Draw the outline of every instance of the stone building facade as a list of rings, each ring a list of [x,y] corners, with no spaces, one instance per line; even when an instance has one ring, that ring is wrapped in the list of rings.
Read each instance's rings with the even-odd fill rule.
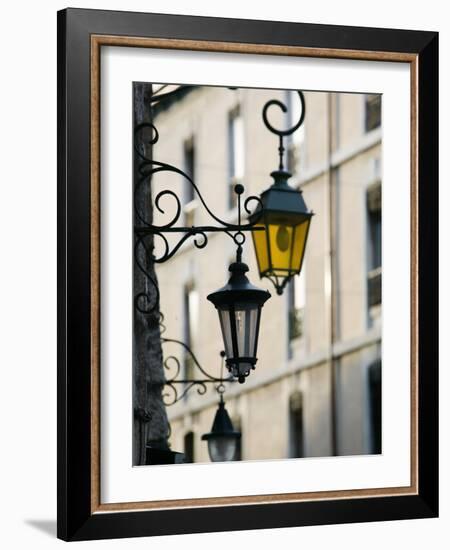
[[[272,293],[262,312],[257,367],[244,384],[228,384],[224,397],[233,424],[242,431],[240,456],[242,460],[365,454],[381,450],[381,98],[360,94],[305,92],[306,114],[304,125],[288,141],[290,184],[301,189],[308,207],[314,211],[302,273],[289,285],[282,296],[277,296],[269,281],[259,279],[251,236],[245,242],[243,260],[250,266],[249,280]],[[278,166],[277,138],[264,127],[261,115],[264,102],[275,97],[291,108],[286,116],[274,106],[268,111],[272,122],[282,127],[295,120],[299,110],[298,95],[289,91],[194,87],[160,104],[153,119],[160,136],[153,153],[155,159],[181,168],[192,176],[210,210],[226,221],[235,222],[238,217],[232,187],[242,181],[246,195],[258,195],[272,183],[270,173]],[[228,266],[236,254],[232,239],[220,233],[211,233],[206,248],[198,249],[190,238],[171,260],[157,266],[164,323],[164,337],[188,343],[206,371],[216,377],[221,375],[220,351],[223,346],[217,313],[205,296],[226,283]],[[171,425],[171,449],[185,452],[189,461],[209,462],[207,446],[200,436],[210,431],[219,398],[212,385],[202,396],[193,387],[179,402],[167,408]],[[182,225],[210,225],[215,223],[190,185],[177,174],[156,174],[153,193],[169,188],[182,198]],[[168,343],[163,345],[166,358],[172,354],[179,359],[181,378],[203,377],[179,346]],[[155,223],[166,222],[175,211],[173,197],[166,195],[159,201],[164,214],[155,209]],[[175,360],[168,361],[168,378],[175,373]],[[187,386],[177,386],[180,393]]]

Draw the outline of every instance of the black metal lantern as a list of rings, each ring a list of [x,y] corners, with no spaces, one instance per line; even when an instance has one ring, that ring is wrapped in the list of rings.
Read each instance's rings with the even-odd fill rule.
[[[222,395],[221,395],[218,409],[217,409],[211,432],[202,435],[202,440],[206,440],[208,444],[208,450],[211,461],[216,462],[232,461],[237,459],[239,441],[241,438],[241,432],[235,431],[231,420],[225,407]]]
[[[274,183],[261,196],[261,205],[250,217],[250,222],[266,230],[252,232],[253,239],[260,277],[265,277],[271,280],[280,296],[288,281],[295,275],[300,273],[303,261],[312,213],[308,210],[301,192],[291,187],[287,182],[291,175],[284,167],[284,138],[292,134],[300,128],[304,121],[305,115],[305,100],[302,92],[298,91],[301,107],[301,114],[299,119],[292,127],[282,130],[276,128],[268,121],[268,111],[271,106],[277,106],[284,112],[288,111],[286,105],[280,101],[274,99],[267,102],[264,106],[262,115],[265,126],[269,131],[278,136],[279,168],[270,174],[274,179]]]
[[[257,226],[265,227],[265,231],[256,231],[252,233],[253,240],[260,277],[265,277],[271,280],[275,287],[278,294],[282,294],[284,288],[289,280],[295,275],[300,273],[305,252],[310,223],[313,213],[308,210],[301,192],[291,187],[288,183],[288,178],[292,175],[284,170],[276,170],[271,175],[274,179],[272,186],[261,194],[262,211],[258,209],[250,218],[251,223],[258,220]]]
[[[238,261],[230,265],[229,269],[231,276],[226,286],[208,295],[207,299],[213,303],[218,311],[225,349],[227,369],[243,384],[251,369],[255,369],[260,319],[262,306],[270,296],[269,292],[252,285],[245,274],[248,270],[248,266],[240,260],[240,251],[238,251]]]

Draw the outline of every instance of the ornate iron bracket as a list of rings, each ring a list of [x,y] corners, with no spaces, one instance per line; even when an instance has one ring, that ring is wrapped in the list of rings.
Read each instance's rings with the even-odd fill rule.
[[[225,384],[237,382],[233,376],[223,377],[215,377],[209,374],[200,364],[197,358],[188,345],[181,341],[174,339],[165,338],[161,338],[162,344],[174,343],[182,347],[188,354],[193,363],[200,372],[202,376],[201,378],[188,378],[181,376],[181,362],[176,355],[170,355],[165,358],[163,362],[164,367],[169,371],[176,372],[166,379],[164,386],[165,390],[169,390],[163,393],[163,401],[166,406],[171,406],[183,399],[192,389],[196,388],[197,394],[203,395],[207,392],[208,386],[215,386],[215,390],[221,395],[225,390]],[[224,351],[220,353],[222,360],[221,374],[223,371]]]
[[[248,207],[251,202],[256,202],[255,211],[262,210],[260,198],[256,196],[249,196],[241,205],[241,197],[245,188],[240,184],[236,185],[234,190],[238,198],[238,224],[229,223],[215,215],[208,206],[198,187],[190,176],[180,169],[172,165],[149,158],[145,154],[145,145],[155,145],[159,139],[159,135],[155,126],[149,122],[136,125],[134,132],[134,149],[138,159],[138,170],[139,178],[134,189],[134,208],[136,224],[134,230],[136,238],[135,243],[135,257],[140,247],[147,251],[146,240],[148,236],[158,237],[163,245],[163,253],[157,257],[153,257],[154,263],[162,263],[170,259],[189,238],[194,237],[194,245],[198,248],[204,248],[208,243],[208,233],[215,232],[221,232],[231,237],[237,246],[242,246],[245,240],[245,232],[252,231],[265,230],[261,227],[257,227],[260,215],[251,223],[241,223],[242,207],[249,216],[253,211]],[[144,186],[148,186],[147,193],[151,197],[151,185],[153,176],[162,172],[178,174],[184,178],[192,187],[201,204],[209,215],[218,225],[198,226],[185,227],[176,225],[182,213],[181,201],[175,192],[170,189],[164,189],[156,194],[154,201],[154,206],[161,214],[165,213],[162,203],[164,199],[171,198],[175,211],[171,219],[160,225],[152,224],[140,209],[138,197],[145,192]],[[171,249],[166,234],[169,233],[182,233],[183,235]],[[142,266],[138,266],[142,270]]]

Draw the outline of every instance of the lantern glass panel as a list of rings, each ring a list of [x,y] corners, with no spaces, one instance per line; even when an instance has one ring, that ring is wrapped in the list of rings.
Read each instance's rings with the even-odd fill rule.
[[[306,241],[310,222],[310,218],[295,227],[293,249],[292,262],[291,267],[295,272],[299,272],[302,263],[302,259],[304,254]]]
[[[225,349],[226,357],[230,358],[234,356],[233,351],[232,336],[231,332],[230,309],[218,309],[219,316],[222,333]]]
[[[218,462],[233,461],[237,459],[238,442],[236,436],[229,436],[219,435],[221,436],[212,437],[208,439],[208,450],[210,458],[212,462]]]
[[[281,224],[270,224],[268,227],[270,246],[270,252],[272,272],[277,275],[287,275],[287,273],[291,268],[291,263],[293,248],[293,236],[294,230],[292,226]]]
[[[262,273],[266,272],[270,267],[268,251],[268,243],[267,238],[266,225],[258,224],[254,227],[261,227],[265,230],[252,231],[252,236],[257,258],[259,272]]]
[[[235,309],[236,329],[236,333],[239,357],[252,357],[256,356],[255,341],[258,315],[260,307],[256,306],[255,307],[243,309]]]

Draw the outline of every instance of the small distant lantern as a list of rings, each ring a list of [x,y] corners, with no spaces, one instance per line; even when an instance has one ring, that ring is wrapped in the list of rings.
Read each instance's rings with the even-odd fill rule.
[[[247,265],[239,260],[229,266],[231,276],[226,286],[208,295],[207,299],[212,302],[218,311],[226,355],[226,365],[231,374],[242,384],[257,362],[257,350],[261,311],[264,304],[270,296],[269,292],[252,285],[245,274],[249,269]]]
[[[208,452],[212,462],[223,462],[236,460],[238,455],[239,441],[241,438],[241,432],[235,431],[232,422],[226,409],[225,404],[221,395],[219,406],[216,412],[211,432],[202,435],[202,440],[206,440],[208,445]]]
[[[270,173],[274,180],[273,185],[261,194],[261,207],[250,216],[250,222],[256,223],[256,227],[264,227],[265,230],[253,231],[252,235],[260,277],[270,279],[276,288],[277,294],[281,295],[288,281],[294,276],[300,273],[302,266],[311,219],[313,214],[307,207],[301,192],[291,187],[288,183],[290,173],[282,169]]]

